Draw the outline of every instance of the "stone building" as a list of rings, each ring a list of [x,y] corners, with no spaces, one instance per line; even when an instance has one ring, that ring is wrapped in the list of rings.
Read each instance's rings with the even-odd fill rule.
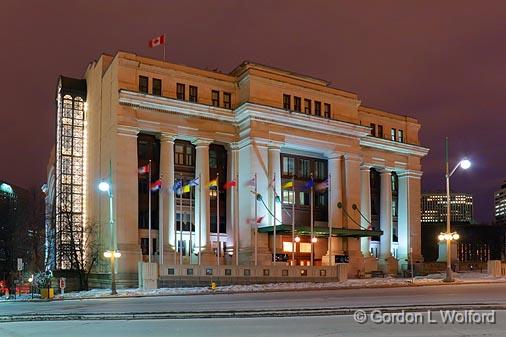
[[[77,231],[84,233],[86,226],[97,225],[99,229],[96,239],[103,249],[118,249],[122,255],[117,261],[117,272],[125,277],[137,274],[139,261],[147,261],[151,236],[152,260],[160,264],[161,269],[176,264],[270,265],[274,263],[300,265],[330,265],[347,260],[349,276],[354,276],[359,271],[383,269],[392,272],[403,266],[411,251],[415,261],[422,261],[420,238],[420,180],[422,175],[421,160],[428,152],[419,142],[420,125],[415,119],[363,106],[356,94],[337,89],[323,80],[251,62],[244,62],[227,74],[152,59],[121,51],[114,56],[104,55],[90,63],[82,79],[60,78],[57,99],[56,184],[55,218],[68,211]],[[114,224],[109,223],[109,197],[96,188],[100,180],[111,181]],[[147,176],[137,170],[151,162],[151,183],[161,179],[162,189],[152,193],[150,204]],[[181,178],[185,183],[198,177],[200,183],[182,196],[172,191],[173,184]],[[209,189],[207,183],[218,177],[218,190]],[[109,270],[103,260],[97,267],[97,272]],[[222,185],[231,181],[237,182],[226,190]],[[292,181],[294,187],[282,188]]]

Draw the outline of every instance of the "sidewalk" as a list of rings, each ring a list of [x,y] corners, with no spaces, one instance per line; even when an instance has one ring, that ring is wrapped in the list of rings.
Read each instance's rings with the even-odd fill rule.
[[[146,290],[137,288],[123,289],[118,289],[118,295],[110,296],[110,289],[93,289],[89,291],[73,292],[65,293],[63,296],[59,294],[55,295],[55,300],[87,299],[141,297],[160,296],[176,296],[214,294],[228,294],[285,291],[294,291],[317,290],[374,288],[395,287],[429,286],[442,285],[450,285],[486,283],[506,283],[506,277],[498,278],[491,277],[487,274],[472,272],[465,273],[454,273],[455,283],[445,283],[442,281],[445,275],[441,273],[415,277],[414,284],[410,278],[394,278],[390,277],[382,278],[360,279],[352,279],[342,282],[335,282],[315,283],[311,282],[297,283],[277,283],[222,286],[212,290],[207,287],[175,288],[168,288],[150,289]],[[0,301],[31,301],[31,296],[24,296],[24,295],[14,300],[7,300],[3,297],[0,297]],[[33,301],[41,301],[37,299]]]

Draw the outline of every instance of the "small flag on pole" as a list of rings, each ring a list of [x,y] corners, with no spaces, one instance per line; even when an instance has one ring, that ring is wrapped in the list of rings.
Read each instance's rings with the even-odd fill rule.
[[[237,185],[236,181],[232,181],[234,180],[230,181],[229,181],[224,184],[223,188],[226,189],[237,186]]]
[[[213,180],[211,180],[208,184],[208,188],[216,188],[218,185],[217,178]]]
[[[261,216],[256,219],[256,222],[254,218],[250,218],[246,221],[250,224],[256,224],[254,223],[258,224],[261,223],[265,216],[266,215],[262,216]]]
[[[193,186],[198,186],[200,184],[199,177],[194,178],[196,179],[191,180],[188,184],[189,185],[195,187]]]
[[[143,166],[138,169],[138,173],[140,174],[144,174],[149,173],[149,165],[145,165]]]
[[[245,182],[245,186],[250,187],[255,187],[255,179],[253,176],[253,178],[248,180],[248,181]]]
[[[159,179],[154,182],[150,183],[150,190],[152,191],[156,191],[160,189],[162,185],[160,179]]]
[[[178,192],[182,187],[182,180],[179,180],[175,182],[172,188],[173,192]]]
[[[161,35],[152,39],[148,42],[148,46],[151,48],[153,48],[160,45],[164,45],[165,43],[165,38],[164,34]]]
[[[293,181],[290,181],[286,182],[283,186],[282,184],[282,189],[287,189],[293,187]]]
[[[321,191],[327,189],[329,186],[328,180],[326,180],[316,185],[315,188],[317,191]]]
[[[314,186],[314,182],[312,178],[306,182],[305,187],[306,190],[312,188]]]

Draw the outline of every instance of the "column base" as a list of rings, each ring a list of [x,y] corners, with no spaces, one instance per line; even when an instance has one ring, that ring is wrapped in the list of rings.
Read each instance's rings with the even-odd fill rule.
[[[378,270],[379,266],[378,265],[378,259],[370,254],[368,255],[370,256],[365,256],[364,259],[364,273],[370,273],[370,272]]]
[[[389,257],[380,257],[378,261],[378,265],[380,270],[389,275],[396,275],[398,272],[398,260],[392,256],[387,256]]]
[[[353,250],[348,252],[349,256],[348,269],[348,278],[360,278],[364,273],[365,267],[364,262],[364,258],[361,252],[356,250]]]
[[[253,248],[243,248],[239,250],[239,265],[244,266],[255,266],[255,256]],[[272,265],[272,253],[267,249],[263,247],[258,248],[257,255],[257,266],[267,266]]]

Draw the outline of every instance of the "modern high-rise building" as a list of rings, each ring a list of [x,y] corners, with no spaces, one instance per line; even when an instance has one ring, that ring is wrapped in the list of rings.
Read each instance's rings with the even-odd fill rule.
[[[446,223],[447,219],[447,197],[445,192],[434,192],[432,193],[423,193],[421,200],[421,219],[422,223]],[[465,193],[450,193],[450,205],[451,223],[473,223],[473,198],[471,194]]]
[[[495,222],[499,224],[505,224],[506,226],[506,180],[501,186],[500,190],[496,191],[494,194],[494,200],[495,210],[494,208],[495,214]]]
[[[238,275],[232,267],[284,265],[313,266],[333,265],[339,261],[347,261],[350,277],[366,269],[390,269],[405,264],[411,250],[415,261],[422,261],[420,242],[420,198],[421,160],[429,151],[419,144],[420,125],[415,119],[363,106],[356,94],[337,89],[323,80],[251,62],[244,62],[227,74],[147,58],[120,51],[115,56],[103,55],[89,65],[82,79],[59,78],[57,94],[57,126],[54,169],[48,170],[55,198],[48,198],[55,221],[55,268],[73,268],[72,256],[88,257],[89,240],[100,250],[119,250],[121,255],[116,264],[120,277],[136,280],[139,262],[149,260],[158,263],[160,276],[183,272],[188,277],[204,270],[205,275]],[[100,253],[95,273],[107,273],[110,268]],[[110,194],[98,191],[97,184],[104,180],[111,184]],[[208,266],[204,269],[180,269],[179,264]],[[179,180],[185,185],[194,178],[199,180],[185,189],[178,189]],[[138,168],[149,166],[151,181]],[[250,270],[237,269],[237,273],[249,276]],[[217,181],[218,189],[210,187],[209,181]],[[95,228],[93,236],[87,235],[89,228]],[[260,275],[270,275],[267,268]],[[156,191],[150,192],[149,182]]]

